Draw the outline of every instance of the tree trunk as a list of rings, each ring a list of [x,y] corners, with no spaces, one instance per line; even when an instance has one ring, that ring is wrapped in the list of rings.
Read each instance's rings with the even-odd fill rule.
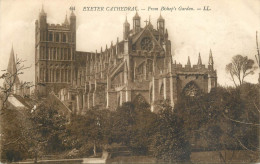
[[[35,149],[34,159],[34,163],[37,163],[37,157],[38,155],[36,150]]]
[[[96,144],[94,140],[94,149],[93,147],[94,156],[96,156]]]

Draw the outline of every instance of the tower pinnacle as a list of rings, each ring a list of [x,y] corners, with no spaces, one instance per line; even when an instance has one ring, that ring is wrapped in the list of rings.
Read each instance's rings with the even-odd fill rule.
[[[211,65],[215,65],[214,64],[211,48],[210,50],[209,59],[209,63],[207,64]]]
[[[188,55],[188,59],[187,64],[189,66],[191,66],[190,57]]]
[[[202,65],[202,62],[201,57],[199,52],[198,62],[197,65]]]
[[[69,25],[69,22],[67,18],[67,13],[65,19],[64,23],[65,25]]]

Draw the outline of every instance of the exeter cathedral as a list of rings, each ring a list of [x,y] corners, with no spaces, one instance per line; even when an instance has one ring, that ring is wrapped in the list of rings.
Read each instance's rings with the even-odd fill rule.
[[[155,26],[147,20],[145,26],[141,26],[141,17],[136,13],[132,20],[132,28],[126,18],[122,28],[123,36],[122,40],[117,39],[116,43],[112,43],[98,52],[82,52],[76,50],[76,16],[72,11],[69,17],[66,16],[63,24],[49,24],[47,21],[47,15],[43,9],[39,14],[39,18],[35,23],[35,80],[37,93],[40,97],[44,97],[52,92],[73,112],[80,114],[93,107],[108,108],[114,110],[124,102],[137,100],[146,102],[150,104],[153,112],[155,104],[162,100],[168,100],[173,106],[181,95],[194,96],[201,92],[208,93],[213,88],[217,86],[217,77],[211,50],[209,53],[209,59],[207,68],[202,62],[199,54],[198,59],[198,63],[192,66],[189,57],[186,65],[178,64],[172,60],[171,46],[171,42],[168,38],[168,32],[165,26],[165,19],[160,15]]]

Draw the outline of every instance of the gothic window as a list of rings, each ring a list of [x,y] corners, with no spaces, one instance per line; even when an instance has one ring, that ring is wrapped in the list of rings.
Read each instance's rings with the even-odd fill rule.
[[[139,94],[134,98],[133,103],[136,104],[140,104],[138,105],[142,104],[146,104],[147,103],[145,98],[140,94]]]
[[[67,60],[67,48],[64,48],[64,60]]]
[[[44,58],[43,57],[43,47],[40,47],[40,59]]]
[[[183,94],[186,96],[193,97],[198,96],[200,94],[200,90],[198,86],[192,81],[193,82],[189,82],[185,87],[183,90]]]
[[[61,48],[61,52],[60,59],[63,60],[64,50],[65,49]]]
[[[66,34],[63,34],[63,42],[66,42],[67,41],[67,37]]]
[[[164,84],[162,84],[160,88],[160,99],[164,99]]]
[[[60,70],[58,68],[56,71],[56,82],[59,82],[60,76]]]
[[[68,52],[68,60],[71,60],[71,49],[69,47]]]
[[[68,73],[67,69],[65,69],[65,82],[67,82],[67,77]]]
[[[153,61],[149,59],[148,59],[146,64],[147,68],[147,70],[148,74],[153,72]]]
[[[72,32],[71,37],[72,42],[74,42],[74,32],[73,34]]]
[[[48,59],[48,55],[49,56],[47,52],[46,54],[46,50],[44,46],[43,49],[44,57],[45,55],[47,60]]]
[[[55,40],[57,42],[59,42],[60,38],[59,37],[59,33],[56,33]]]
[[[56,48],[54,48],[53,57],[54,61],[56,58]]]
[[[132,45],[132,50],[135,51],[136,49],[136,44]]]
[[[53,41],[53,33],[51,31],[49,34],[49,41]]]
[[[43,80],[43,70],[44,69],[40,68],[40,82],[44,81]]]
[[[65,81],[64,80],[64,72],[65,71],[61,70],[61,82]]]
[[[71,70],[68,70],[68,82],[71,82]]]
[[[49,82],[52,82],[52,69],[49,69]]]
[[[141,48],[142,50],[151,51],[152,47],[153,49],[153,44],[152,40],[148,37],[144,37],[141,41]]]

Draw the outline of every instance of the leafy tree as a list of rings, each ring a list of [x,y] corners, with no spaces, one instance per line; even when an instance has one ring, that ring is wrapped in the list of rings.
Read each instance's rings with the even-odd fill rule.
[[[25,142],[26,140],[26,133],[28,129],[26,125],[26,112],[24,111],[19,111],[11,107],[7,104],[6,103],[6,108],[5,112],[0,115],[1,127],[1,147],[0,151],[1,155],[0,161],[3,162],[13,162],[21,160],[29,157],[28,150],[29,152],[29,147],[27,143]]]
[[[190,145],[189,141],[184,128],[184,121],[178,117],[177,116],[174,112],[172,107],[166,104],[163,104],[162,107],[163,110],[160,111],[157,117],[156,125],[157,131],[154,137],[153,146],[154,152],[154,156],[158,159],[160,159],[164,161],[172,162],[185,161],[189,161],[191,152]]]
[[[31,122],[28,122],[27,127],[29,127],[29,131],[27,133],[27,137],[26,141],[30,147],[30,151],[32,155],[34,158],[35,162],[37,162],[38,157],[45,154],[61,152],[64,149],[62,137],[65,132],[65,125],[67,122],[66,118],[58,112],[58,108],[55,102],[54,101],[50,103],[44,103],[40,104],[38,108],[30,112],[29,118],[26,118]]]
[[[226,69],[227,73],[229,73],[235,86],[237,86],[243,84],[244,82],[245,77],[246,77],[251,74],[254,74],[254,69],[255,71],[256,67],[254,67],[254,60],[248,59],[248,57],[247,56],[237,55],[233,57],[231,63],[230,63],[226,65]],[[236,81],[240,82],[238,83],[238,85]]]

